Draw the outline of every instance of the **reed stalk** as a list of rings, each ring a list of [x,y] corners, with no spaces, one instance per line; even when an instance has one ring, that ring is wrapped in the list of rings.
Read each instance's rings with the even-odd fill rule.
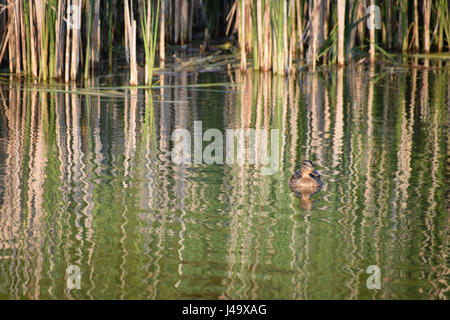
[[[369,34],[370,38],[370,47],[369,51],[370,57],[370,61],[372,64],[375,60],[375,45],[376,41],[375,34],[375,28],[370,28]],[[375,5],[375,0],[372,0],[370,1],[371,5]]]
[[[63,9],[64,7],[65,1],[58,1],[57,8],[57,13],[55,29],[55,71],[53,75],[55,79],[60,79],[62,76],[63,63],[62,65],[63,51],[64,35],[65,31],[62,19],[63,19],[64,13]]]
[[[256,16],[259,12],[256,10],[252,10],[252,18],[251,16],[252,24],[252,48],[253,62],[253,66],[254,70],[260,70],[260,60],[259,56],[260,50],[259,42],[258,27],[258,20]],[[256,1],[256,5],[258,6],[258,2],[259,2],[259,6],[261,5],[261,1]]]
[[[445,0],[439,0],[437,4],[437,10],[439,14],[438,18],[438,22],[440,25],[440,39],[438,49],[438,51],[441,51],[444,47],[444,39],[443,35],[445,34],[445,36],[447,43],[447,47],[450,52],[450,14],[449,3]]]
[[[70,51],[71,45],[70,36],[72,33],[71,29],[69,27],[68,22],[70,18],[69,9],[71,5],[72,1],[73,0],[67,0],[66,13],[66,31],[65,52],[65,70],[64,77],[65,83],[68,83],[70,79],[69,75],[70,55],[71,49]]]
[[[129,60],[130,72],[130,85],[134,86],[138,85],[138,72],[137,67],[136,44],[137,28],[133,13],[133,1],[131,0],[131,6],[128,0],[124,0],[125,28],[125,45],[128,62]]]
[[[155,8],[152,4],[150,0],[148,0],[146,5],[145,1],[141,2],[140,20],[143,33],[143,37],[145,54],[145,85],[151,84],[151,80],[153,73],[155,58],[156,49],[157,43],[158,25],[159,9],[160,9],[158,1]]]
[[[247,69],[246,58],[246,45],[245,36],[246,38],[245,25],[246,21],[245,20],[245,8],[246,0],[239,0],[239,11],[238,9],[240,23],[239,24],[239,43],[241,55],[240,69],[242,70],[246,70]]]
[[[424,43],[424,52],[429,54],[430,50],[430,25],[431,5],[431,0],[424,0],[423,3],[423,7],[424,27],[424,35],[423,39]]]
[[[48,40],[49,36],[48,34],[49,28],[46,22],[45,24],[47,12],[46,7],[44,1],[40,2],[40,6],[36,8],[36,11],[40,11],[41,18],[39,20],[41,21],[40,30],[41,28],[40,37],[40,51],[39,74],[39,78],[44,81],[47,81],[48,77],[48,73],[49,65],[47,62],[48,54]]]
[[[324,2],[321,0],[310,1],[311,4],[309,9],[309,13],[311,24],[310,33],[309,46],[306,61],[312,70],[315,71],[316,67],[317,58],[319,54],[319,51],[322,46],[324,37],[323,38]]]
[[[110,71],[112,68],[113,50],[112,52],[113,47],[114,27],[113,19],[117,2],[115,1],[117,0],[108,0],[108,52],[108,64]]]
[[[72,34],[71,59],[70,80],[72,81],[76,81],[78,72],[79,59],[80,45],[80,29],[75,27],[72,30]],[[81,0],[72,0],[72,4],[73,6],[78,8],[79,12],[81,12]]]
[[[91,66],[92,72],[96,68],[100,61],[101,39],[101,32],[100,9],[100,0],[94,0],[93,12],[93,16],[91,22],[92,33],[91,56]]]
[[[88,79],[89,77],[89,65],[91,49],[91,43],[92,23],[92,18],[93,20],[92,11],[92,0],[88,0],[86,3],[86,11],[88,12],[87,19],[87,28],[88,26],[87,38],[85,63],[84,68],[85,66],[84,73],[84,79]]]
[[[402,0],[400,4],[399,16],[398,35],[398,47],[402,52],[406,52],[408,48],[408,17],[407,13],[408,9],[408,0]]]
[[[420,44],[419,43],[419,15],[418,4],[418,0],[414,0],[414,23],[413,32],[414,42],[414,46],[413,48],[416,53],[417,51],[418,53]]]
[[[346,1],[344,0],[338,0],[337,6],[338,6],[337,10],[338,24],[338,42],[337,46],[338,48],[338,53],[337,62],[338,66],[342,66],[345,64],[344,43],[345,20],[345,9]]]
[[[166,0],[161,0],[160,17],[160,22],[159,49],[159,58],[161,67],[164,68],[165,54],[165,26],[166,12]]]

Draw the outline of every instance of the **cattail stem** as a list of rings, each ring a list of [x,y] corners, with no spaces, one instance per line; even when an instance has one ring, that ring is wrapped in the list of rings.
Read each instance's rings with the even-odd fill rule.
[[[337,19],[338,17],[338,41],[337,45],[338,49],[338,53],[337,62],[338,66],[342,66],[345,64],[344,47],[344,41],[345,19],[345,0],[338,0]]]
[[[161,4],[160,23],[160,32],[159,41],[160,39],[159,46],[159,58],[161,67],[164,68],[165,54],[165,22],[166,16],[165,14],[166,4],[165,0],[161,0]]]

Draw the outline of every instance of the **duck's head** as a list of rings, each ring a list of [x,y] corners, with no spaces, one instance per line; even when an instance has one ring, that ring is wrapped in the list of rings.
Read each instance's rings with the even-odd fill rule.
[[[299,177],[303,177],[311,175],[316,175],[318,174],[314,167],[314,165],[312,161],[308,160],[303,160],[298,169],[295,172],[295,174]]]

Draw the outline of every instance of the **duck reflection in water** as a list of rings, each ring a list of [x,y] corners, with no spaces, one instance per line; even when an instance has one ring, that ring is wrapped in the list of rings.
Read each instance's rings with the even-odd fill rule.
[[[304,209],[310,210],[312,207],[311,196],[321,190],[322,186],[322,182],[319,174],[315,168],[313,163],[309,160],[305,160],[290,178],[289,183],[291,189],[300,199],[300,206]]]

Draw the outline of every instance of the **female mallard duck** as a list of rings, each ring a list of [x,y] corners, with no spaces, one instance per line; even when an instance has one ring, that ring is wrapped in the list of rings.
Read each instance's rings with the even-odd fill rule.
[[[291,177],[289,182],[291,190],[302,197],[300,198],[304,200],[309,200],[310,196],[316,193],[320,190],[322,186],[322,182],[319,173],[315,170],[314,165],[310,160],[306,160],[302,162],[300,166]]]

